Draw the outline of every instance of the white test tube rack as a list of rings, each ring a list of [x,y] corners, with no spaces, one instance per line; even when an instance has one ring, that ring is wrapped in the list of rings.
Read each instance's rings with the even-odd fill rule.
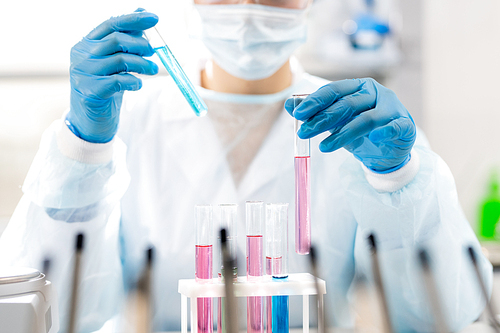
[[[262,281],[256,282],[247,282],[247,277],[238,277],[237,282],[234,283],[234,291],[235,297],[262,296],[290,296],[303,295],[303,333],[309,333],[309,296],[318,294],[318,318],[324,318],[323,313],[324,309],[323,302],[323,295],[326,294],[326,284],[324,280],[318,279],[318,293],[316,290],[316,284],[314,276],[308,273],[299,273],[295,274],[289,274],[287,281],[273,281],[270,276],[263,276]],[[187,300],[189,297],[190,303],[191,333],[197,333],[197,303],[196,299],[200,297],[207,297],[214,298],[225,297],[225,288],[223,283],[216,278],[213,278],[211,283],[199,283],[192,279],[180,279],[178,285],[178,291],[181,295],[181,333],[187,333]]]

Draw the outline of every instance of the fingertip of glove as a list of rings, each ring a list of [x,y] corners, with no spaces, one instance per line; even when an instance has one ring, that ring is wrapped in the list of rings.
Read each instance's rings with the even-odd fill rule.
[[[326,144],[322,143],[319,144],[319,149],[322,153],[326,153],[330,151],[329,150]]]
[[[145,23],[150,24],[153,26],[158,22],[159,18],[157,15],[151,12],[147,12],[146,10],[142,8],[139,8],[134,12],[138,14],[140,20],[144,22]]]
[[[302,127],[300,127],[297,133],[297,136],[301,139],[303,140],[310,139],[310,136],[308,132],[303,130]]]
[[[136,91],[141,89],[143,85],[141,79],[137,79],[136,84],[131,87],[133,91]]]
[[[159,17],[155,14],[151,13],[146,13],[149,14],[141,19],[146,23],[151,25],[152,26],[157,25],[155,24],[159,21]]]

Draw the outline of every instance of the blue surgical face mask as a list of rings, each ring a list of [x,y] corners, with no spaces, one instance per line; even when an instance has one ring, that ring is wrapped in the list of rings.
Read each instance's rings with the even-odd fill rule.
[[[195,5],[201,19],[201,39],[212,55],[214,61],[224,70],[233,76],[248,80],[256,80],[268,77],[275,73],[289,58],[298,47],[306,41],[306,9],[300,10],[266,6],[253,4],[249,5]]]

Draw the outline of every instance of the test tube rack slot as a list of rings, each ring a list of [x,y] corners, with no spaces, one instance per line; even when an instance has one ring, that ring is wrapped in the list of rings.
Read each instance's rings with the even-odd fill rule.
[[[324,280],[317,279],[317,284],[318,292],[316,289],[316,278],[312,275],[308,273],[297,273],[295,274],[289,274],[286,281],[275,281],[269,276],[264,276],[258,281],[248,282],[246,277],[238,277],[234,285],[234,291],[235,297],[264,296],[303,296],[303,333],[309,333],[309,297],[313,295],[318,295],[318,317],[323,318],[323,295],[326,294],[326,284]],[[197,298],[208,297],[212,298],[225,297],[225,289],[224,284],[217,278],[197,283],[195,279],[180,279],[178,285],[178,291],[181,295],[181,333],[187,333],[187,312],[188,304],[187,300],[189,297],[190,303],[191,333],[197,333]]]

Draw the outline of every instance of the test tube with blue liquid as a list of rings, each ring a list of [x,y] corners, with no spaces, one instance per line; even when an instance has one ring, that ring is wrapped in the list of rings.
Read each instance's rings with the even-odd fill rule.
[[[207,107],[206,105],[185,73],[175,58],[173,54],[155,27],[145,30],[144,34],[157,55],[176,84],[195,113],[199,117],[206,115],[207,111]]]
[[[271,203],[266,205],[266,274],[272,276],[273,281],[278,283],[287,280],[288,276],[288,203]],[[267,321],[268,332],[277,333],[289,333],[289,295],[277,296],[268,297],[267,308],[267,313],[268,323]]]

